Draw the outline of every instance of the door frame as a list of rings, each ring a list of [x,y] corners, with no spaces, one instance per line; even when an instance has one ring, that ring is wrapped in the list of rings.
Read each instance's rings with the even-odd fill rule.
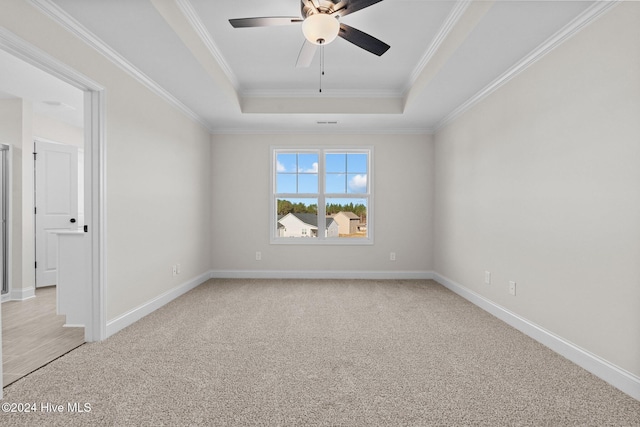
[[[0,224],[1,229],[0,244],[0,264],[2,264],[0,275],[2,279],[1,287],[6,288],[6,293],[0,295],[0,303],[11,297],[11,285],[10,266],[12,261],[11,254],[12,247],[11,242],[12,235],[11,230],[12,223],[11,216],[11,201],[12,171],[11,160],[13,153],[11,144],[7,144],[0,142],[0,161],[2,165],[0,173],[1,198],[5,198],[0,203],[0,215],[4,220],[4,224]]]
[[[106,91],[104,87],[4,28],[0,26],[0,49],[5,51],[83,91],[84,95],[85,173],[85,223],[88,227],[87,233],[89,254],[86,267],[87,281],[90,285],[89,300],[89,321],[85,328],[85,341],[103,341],[106,337],[106,300],[105,295],[106,277],[106,174],[105,105]]]

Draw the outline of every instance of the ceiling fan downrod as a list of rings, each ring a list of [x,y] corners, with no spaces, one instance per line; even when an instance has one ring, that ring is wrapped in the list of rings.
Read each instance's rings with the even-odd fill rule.
[[[325,73],[324,68],[324,39],[319,39],[318,42],[319,42],[320,50],[320,78],[319,89],[319,93],[322,93],[322,79]]]

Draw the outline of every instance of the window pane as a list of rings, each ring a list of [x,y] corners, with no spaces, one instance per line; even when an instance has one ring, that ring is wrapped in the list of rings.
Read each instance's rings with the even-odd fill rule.
[[[293,173],[297,172],[296,155],[295,153],[291,154],[277,154],[277,163],[276,168],[278,173],[286,172]]]
[[[332,194],[339,194],[368,193],[368,187],[367,183],[368,173],[368,153],[331,153],[326,155],[325,192]]]
[[[305,198],[303,199],[277,199],[276,232],[276,237],[305,238],[312,238],[318,236],[317,199],[311,199]]]
[[[355,173],[363,174],[367,174],[367,154],[359,153],[352,153],[347,155],[347,172],[357,174]]]
[[[367,174],[347,174],[348,188],[348,193],[367,193]]]
[[[276,193],[318,193],[318,153],[278,153],[276,157]]]
[[[298,193],[318,193],[318,174],[299,174],[298,177]]]
[[[317,175],[318,169],[318,158],[317,154],[298,154],[298,167],[297,171],[300,173],[316,173]]]
[[[296,193],[296,174],[277,173],[276,193]]]
[[[326,164],[325,166],[326,172],[331,173],[338,173],[342,172],[342,173],[346,172],[346,155],[341,153],[337,154],[331,153],[333,154],[326,154],[325,159]]]
[[[326,211],[328,218],[327,228],[328,232],[328,237],[351,238],[365,238],[368,236],[367,225],[367,199],[337,198],[330,198],[326,200]],[[337,236],[331,233],[336,229],[338,231]]]
[[[343,172],[339,174],[326,174],[325,189],[325,193],[335,193],[342,194],[346,193],[346,176]]]

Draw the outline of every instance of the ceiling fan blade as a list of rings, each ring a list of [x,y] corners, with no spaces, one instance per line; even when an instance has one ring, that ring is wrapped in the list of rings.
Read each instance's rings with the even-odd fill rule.
[[[260,27],[273,26],[289,25],[290,24],[299,23],[303,21],[303,19],[299,17],[256,17],[252,18],[230,19],[228,20],[234,28]]]
[[[355,45],[376,55],[380,56],[386,52],[390,47],[389,45],[370,35],[345,24],[340,24],[339,36]]]
[[[306,40],[305,40],[298,57],[296,65],[297,68],[304,68],[309,67],[315,55],[318,46]]]
[[[334,9],[333,15],[338,15],[341,17],[373,5],[384,0],[342,0],[332,8]]]

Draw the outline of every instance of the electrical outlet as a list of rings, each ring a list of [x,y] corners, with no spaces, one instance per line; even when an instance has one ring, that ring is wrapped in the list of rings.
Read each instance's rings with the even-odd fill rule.
[[[491,273],[489,271],[485,271],[484,279],[484,283],[488,285],[491,284]]]
[[[261,253],[260,251],[256,251],[255,256],[256,261],[260,261],[261,259]]]
[[[173,276],[176,276],[177,274],[177,267],[178,266],[174,265],[172,267]]]
[[[394,252],[390,252],[390,256],[389,257],[390,261],[396,261],[396,253]]]
[[[176,264],[176,273],[177,275],[181,274],[181,264],[177,263],[179,264]]]
[[[509,294],[513,295],[514,297],[516,294],[516,282],[514,281],[509,281],[508,290]]]

